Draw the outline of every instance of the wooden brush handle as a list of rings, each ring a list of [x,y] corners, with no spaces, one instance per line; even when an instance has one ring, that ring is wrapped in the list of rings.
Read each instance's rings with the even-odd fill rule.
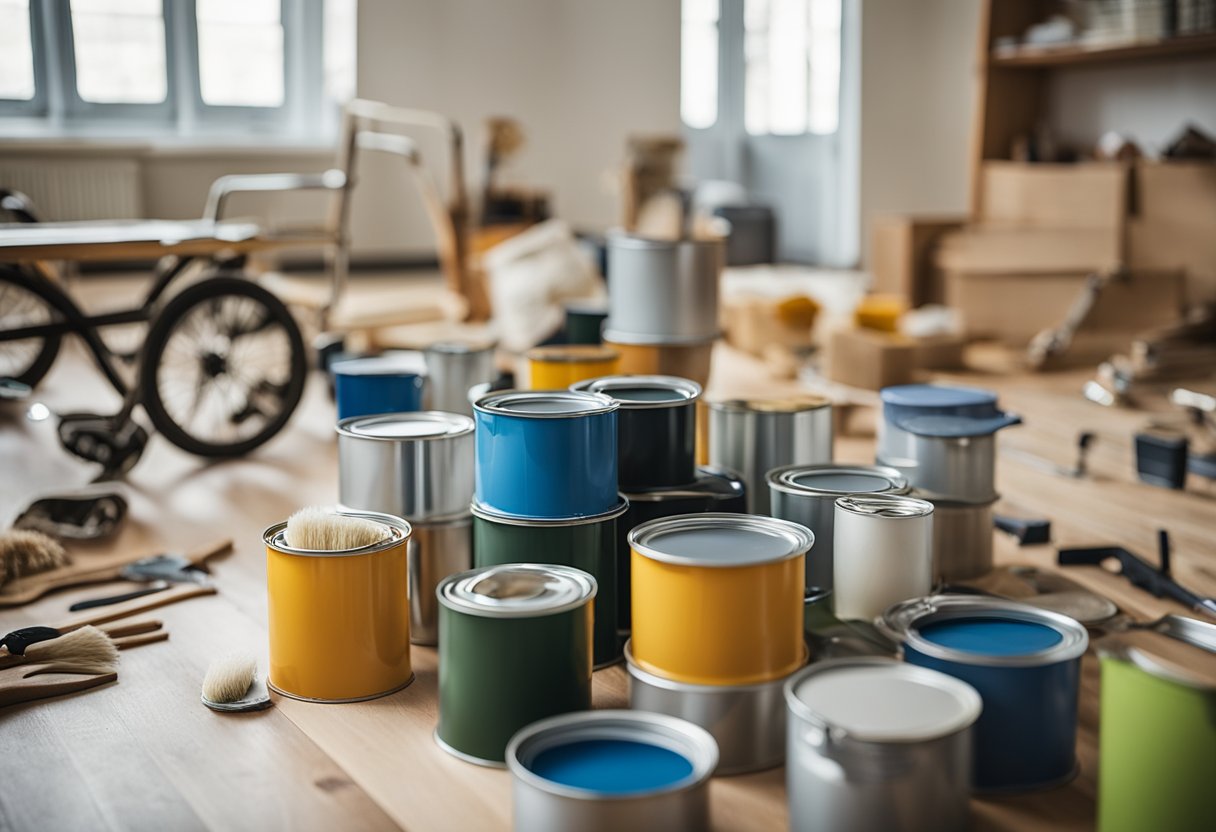
[[[180,584],[168,590],[108,608],[102,612],[56,626],[62,632],[69,632],[84,626],[104,624],[199,596],[216,594],[216,589],[212,586],[204,586],[192,584]]]
[[[13,668],[0,672],[0,707],[52,697],[85,690],[112,682],[117,681],[117,672],[98,674],[72,674],[56,673],[36,675],[51,665],[34,665]]]
[[[125,650],[130,648],[158,642],[167,641],[169,638],[169,632],[161,631],[123,637],[114,639],[115,646],[120,650]]]
[[[158,631],[163,628],[163,622],[158,620],[147,620],[139,622],[99,627],[102,631],[115,640],[126,637]]]

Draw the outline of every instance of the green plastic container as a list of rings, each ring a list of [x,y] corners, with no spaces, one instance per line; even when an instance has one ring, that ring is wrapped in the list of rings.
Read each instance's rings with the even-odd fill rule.
[[[484,765],[503,767],[507,742],[520,728],[546,717],[591,708],[593,602],[597,585],[591,574],[569,567],[517,562],[506,566],[493,566],[449,576],[439,584],[439,708],[435,739],[441,747],[463,760]]]
[[[617,555],[617,522],[629,507],[623,498],[613,511],[584,518],[544,520],[508,516],[489,511],[476,504],[473,509],[474,566],[481,567],[522,562],[543,563],[574,567],[589,573],[595,578],[598,588],[594,603],[593,659],[596,669],[619,662],[622,657],[621,640],[618,636],[617,609],[618,584]]]
[[[1170,636],[1146,630],[1110,636],[1097,644],[1101,662],[1098,821],[1098,832],[1142,832],[1146,830],[1209,830],[1216,819],[1216,625],[1170,616]]]

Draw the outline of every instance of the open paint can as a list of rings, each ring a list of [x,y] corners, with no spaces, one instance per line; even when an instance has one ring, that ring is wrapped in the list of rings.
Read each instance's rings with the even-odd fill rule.
[[[342,515],[367,519],[383,525],[392,531],[390,539],[367,547],[337,551],[306,550],[289,547],[285,540],[286,522],[274,524],[262,533],[267,555],[269,654],[269,686],[278,693],[297,699],[321,702],[350,702],[375,698],[397,691],[414,680],[410,662],[410,613],[408,597],[407,545],[412,533],[410,524],[400,518],[369,512],[341,511]]]
[[[586,379],[618,373],[619,352],[609,347],[593,345],[554,345],[534,348],[526,353],[528,370],[529,388],[533,390],[565,390],[575,383]]]
[[[491,342],[480,343],[457,341],[444,341],[429,345],[423,351],[428,376],[427,409],[473,415],[468,391],[474,386],[492,381],[496,377],[495,358],[495,344]]]
[[[625,492],[691,484],[695,478],[696,403],[702,392],[701,385],[689,380],[667,376],[641,375],[618,375],[587,380],[573,385],[572,390],[604,394],[618,402],[618,476],[620,489]]]
[[[354,417],[342,420],[337,426],[339,463],[339,499],[342,505],[355,509],[382,512],[421,521],[467,514],[474,487],[474,422],[467,416],[439,410]]]
[[[890,608],[882,617],[882,628],[902,642],[905,661],[951,675],[972,685],[983,698],[984,709],[974,729],[973,790],[987,793],[1018,792],[1056,786],[1071,780],[1077,772],[1075,749],[1081,658],[1089,643],[1085,626],[1063,615],[1004,600],[980,597],[937,596],[906,601]]]
[[[997,500],[975,503],[926,498],[933,504],[933,571],[935,581],[947,583],[973,579],[987,574],[993,570],[994,536],[993,506]]]
[[[890,606],[905,599],[928,595],[932,586],[933,504],[906,496],[859,494],[836,499],[834,519],[833,597],[835,614],[842,619],[874,620]]]
[[[806,527],[773,518],[735,514],[693,514],[652,521],[632,529],[628,537],[632,552],[632,648],[635,665],[648,673],[674,681],[706,685],[748,685],[785,677],[806,662],[807,653],[803,635],[804,560],[815,539]]]
[[[705,730],[682,720],[659,714],[617,710],[599,710],[554,717],[527,726],[512,738],[506,757],[511,772],[515,829],[531,832],[608,832],[658,830],[708,830],[710,826],[709,781],[718,762],[718,750],[712,737]]]
[[[855,494],[905,494],[908,490],[907,480],[895,469],[879,466],[825,464],[821,465],[791,465],[770,470],[766,476],[770,499],[770,510],[773,516],[799,523],[810,529],[815,534],[815,545],[806,562],[806,586],[830,590],[833,586],[834,521],[836,499]]]
[[[826,464],[832,461],[833,435],[832,409],[828,400],[818,396],[806,395],[780,399],[758,399],[709,402],[708,446],[710,463],[736,471],[743,477],[748,489],[749,511],[758,514],[769,514],[770,496],[766,477],[769,470],[791,464]]]
[[[344,360],[332,364],[331,370],[334,380],[338,420],[359,416],[422,410],[424,405],[425,365],[421,360],[415,361],[405,355],[398,354]]]
[[[438,602],[436,591],[438,584],[449,575],[470,570],[474,566],[472,544],[472,518],[468,512],[461,516],[432,522],[413,522],[409,548],[409,593],[411,620],[411,643],[432,647],[438,643]]]
[[[981,697],[971,686],[942,673],[881,658],[850,658],[821,661],[794,675],[783,688],[788,711],[786,776],[791,828],[794,832],[896,830],[907,832],[961,832],[968,827],[971,728],[981,713]]]
[[[1109,636],[1096,643],[1101,662],[1101,677],[1097,827],[1100,832],[1130,832],[1148,829],[1200,829],[1210,827],[1216,814],[1216,625],[1171,615],[1165,632],[1134,630]]]
[[[630,679],[630,707],[636,710],[665,714],[686,720],[708,730],[718,744],[720,759],[716,775],[733,775],[763,770],[782,765],[786,752],[786,715],[782,693],[787,677],[751,685],[698,685],[672,681],[647,672],[634,663],[628,642],[623,650]]]
[[[474,549],[477,567],[526,562],[541,562],[578,568],[592,575],[598,587],[594,603],[594,664],[598,668],[620,661],[621,653],[617,630],[617,569],[616,565],[617,523],[628,508],[628,503],[622,498],[611,511],[589,517],[551,520],[521,518],[498,514],[475,504],[473,508]]]
[[[520,517],[547,518],[591,517],[612,510],[618,503],[617,470],[617,402],[601,394],[554,390],[550,391],[504,391],[491,394],[475,403],[476,482],[474,499],[488,511]]]
[[[591,708],[593,602],[596,592],[595,578],[581,570],[561,566],[519,563],[473,570],[444,578],[437,589],[440,611],[438,724],[434,737],[440,746],[459,758],[483,765],[503,767],[508,740],[521,728],[543,718]]]

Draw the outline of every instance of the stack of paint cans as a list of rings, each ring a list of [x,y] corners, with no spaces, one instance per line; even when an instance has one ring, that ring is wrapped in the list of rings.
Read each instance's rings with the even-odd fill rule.
[[[631,708],[679,717],[705,728],[716,739],[720,753],[719,774],[741,773],[779,766],[785,758],[785,709],[782,702],[782,685],[808,661],[803,629],[805,557],[815,539],[807,528],[784,520],[741,514],[698,514],[659,519],[634,528],[628,536],[632,551],[633,631],[626,648]]]
[[[635,374],[665,374],[692,379],[703,385],[708,381],[713,343],[719,335],[719,284],[725,249],[723,238],[658,240],[616,232],[608,236],[608,275],[609,313],[603,329],[603,341],[621,352],[620,372]]]
[[[435,589],[443,577],[472,568],[472,520],[469,508],[474,488],[474,422],[469,416],[439,410],[350,417],[338,422],[339,500],[345,508],[380,512],[408,520],[413,530],[409,540],[409,592],[412,641],[417,644],[435,645],[438,635]]]
[[[617,562],[617,626],[625,639],[631,622],[631,564],[627,535],[631,529],[651,520],[675,515],[710,512],[745,512],[744,491],[741,480],[726,471],[695,467],[696,408],[702,392],[701,386],[692,380],[669,376],[621,375],[594,379],[574,384],[572,390],[604,394],[618,403],[617,423],[618,427],[617,458],[619,485],[628,506],[618,525]]]
[[[563,390],[535,390],[494,392],[475,403],[476,441],[475,498],[472,504],[475,562],[479,568],[530,561],[578,568],[592,575],[598,585],[595,602],[594,661],[598,668],[615,662],[621,657],[616,621],[618,580],[616,566],[617,524],[628,506],[618,493],[617,458],[617,401],[601,394]]]
[[[905,385],[882,389],[883,416],[879,424],[877,463],[895,468],[905,475],[917,496],[934,503],[934,574],[939,580],[954,581],[978,577],[991,571],[993,552],[993,505],[998,498],[995,485],[996,431],[1021,422],[1018,416],[998,410],[995,393],[982,389],[933,385]]]

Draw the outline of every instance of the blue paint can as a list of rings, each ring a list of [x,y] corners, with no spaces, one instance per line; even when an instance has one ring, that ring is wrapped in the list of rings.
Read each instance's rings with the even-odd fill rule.
[[[971,684],[981,695],[984,708],[974,728],[973,791],[988,793],[1010,793],[1053,787],[1071,780],[1077,772],[1075,750],[1081,659],[1089,643],[1085,627],[1067,616],[999,599],[939,596],[902,602],[884,613],[883,627],[902,641],[906,662],[942,672]]]
[[[475,500],[490,512],[522,518],[543,519],[587,517],[608,512],[619,503],[617,485],[617,402],[603,394],[563,391],[510,391],[492,393],[474,404],[476,459]]]
[[[398,354],[351,359],[334,363],[331,368],[334,379],[338,419],[380,414],[418,411],[423,409],[423,398],[426,376],[421,360],[415,361],[408,356]]]

